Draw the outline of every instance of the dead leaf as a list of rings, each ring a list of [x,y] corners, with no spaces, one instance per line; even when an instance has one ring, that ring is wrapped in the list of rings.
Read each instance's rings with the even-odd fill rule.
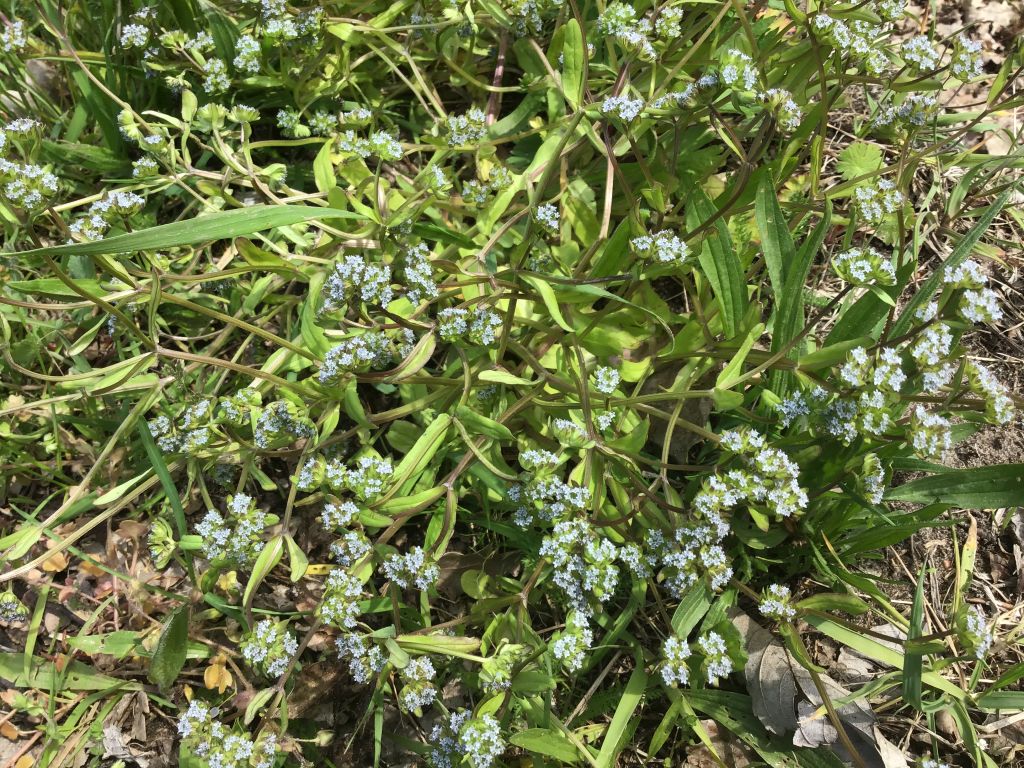
[[[224,658],[217,656],[204,672],[204,683],[206,688],[217,691],[222,695],[228,688],[233,686],[233,677],[231,672],[227,669]]]
[[[722,764],[730,768],[745,768],[750,765],[756,760],[756,756],[746,745],[727,730],[722,728],[713,720],[708,719],[700,721],[711,741],[718,758],[713,754],[711,749],[705,744],[701,744],[688,751],[685,766],[692,768],[721,768]]]
[[[61,551],[57,551],[52,554],[42,563],[42,567],[45,572],[51,573],[55,573],[63,571],[68,567],[69,562],[67,556]]]
[[[789,654],[771,633],[761,627],[747,614],[739,613],[731,618],[745,639],[748,658],[744,671],[754,713],[770,732],[780,735],[787,734],[797,729],[795,703],[797,690],[796,681],[791,668]]]
[[[17,728],[13,726],[10,722],[4,721],[0,726],[0,735],[12,741],[17,741],[20,737],[20,733]]]

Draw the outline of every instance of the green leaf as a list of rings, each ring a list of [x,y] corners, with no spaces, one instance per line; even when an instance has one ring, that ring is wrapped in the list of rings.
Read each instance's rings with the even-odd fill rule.
[[[573,109],[578,109],[582,103],[584,98],[586,57],[584,46],[582,30],[576,18],[570,18],[563,27],[564,33],[562,52],[563,69],[562,74],[562,82],[565,99]]]
[[[334,167],[331,160],[332,141],[325,141],[322,147],[314,159],[313,165],[314,181],[318,191],[324,195],[337,184],[337,180]]]
[[[175,681],[184,664],[188,648],[188,631],[190,612],[188,604],[174,610],[169,616],[162,631],[150,663],[149,675],[162,691],[167,690]]]
[[[947,269],[955,268],[968,258],[973,248],[984,234],[997,214],[1005,207],[1016,187],[1012,185],[986,209],[977,222],[960,241],[942,264],[934,269],[932,273],[924,282],[918,291],[907,304],[902,313],[893,325],[890,335],[895,338],[907,333],[917,310],[929,301],[942,280]]]
[[[924,605],[924,585],[925,567],[921,568],[913,602],[907,636],[908,645],[905,651],[904,674],[902,688],[904,699],[912,706],[920,711],[923,704],[922,695],[923,652],[913,649],[911,642],[921,637],[923,633]]]
[[[883,154],[881,148],[877,145],[865,142],[858,141],[851,144],[840,153],[836,163],[836,167],[847,182],[874,172],[883,166]]]
[[[777,353],[794,341],[803,328],[805,320],[804,307],[804,288],[810,267],[831,225],[831,204],[826,201],[824,215],[806,241],[802,244],[793,262],[784,272],[784,284],[782,292],[775,296],[776,313],[770,350]],[[792,373],[776,371],[772,374],[771,388],[781,396],[785,396],[792,378]],[[796,345],[789,353],[790,358],[795,359],[798,355],[800,345]]]
[[[506,426],[482,415],[465,406],[459,405],[456,410],[456,417],[470,432],[486,436],[499,441],[514,442],[514,435]]]
[[[520,377],[514,375],[506,371],[489,369],[480,372],[477,378],[481,381],[485,382],[512,385],[532,385],[537,382]]]
[[[26,653],[2,652],[0,656],[0,679],[16,688],[28,688],[45,691],[69,691],[106,690],[126,685],[124,681],[97,672],[91,667],[75,659],[59,670],[55,662],[45,660],[28,655],[29,671],[25,673]],[[129,684],[137,688],[137,684]]]
[[[471,655],[480,648],[480,642],[479,638],[437,635],[398,635],[395,640],[401,648],[407,651],[419,654],[436,654],[466,658],[475,658]]]
[[[570,333],[574,330],[572,326],[568,324],[562,315],[555,293],[550,283],[532,275],[523,275],[523,279],[537,290],[552,320],[564,330]]]
[[[580,761],[581,757],[576,747],[560,731],[542,728],[531,728],[516,733],[509,738],[509,742],[514,745],[533,753],[554,759],[562,763],[576,763]]]
[[[702,271],[710,283],[721,312],[723,328],[727,337],[731,338],[737,334],[747,303],[747,291],[742,267],[733,246],[725,219],[720,216],[706,236],[697,255]],[[703,190],[697,186],[693,192],[688,210],[688,226],[693,227],[701,222],[710,220],[717,212],[715,205]]]
[[[309,563],[308,558],[301,548],[297,544],[292,536],[288,535],[285,540],[290,566],[290,580],[294,583],[299,581],[304,575],[308,569]]]
[[[254,564],[248,581],[245,588],[243,598],[243,606],[250,607],[255,591],[278,564],[283,556],[284,548],[283,536],[277,535],[268,541],[264,546]]]
[[[967,509],[992,509],[1017,506],[1024,502],[1024,464],[1002,464],[947,472],[915,480],[889,490],[885,497],[889,500],[923,503],[940,503]]]
[[[635,727],[634,714],[642,699],[646,688],[648,677],[643,668],[638,666],[633,671],[620,698],[611,721],[607,729],[595,764],[600,768],[613,768],[617,763],[617,758],[623,747],[628,729],[631,724]]]
[[[711,594],[706,584],[701,580],[690,588],[683,596],[673,615],[671,623],[673,631],[680,637],[687,637],[690,632],[700,621],[704,617],[711,605]]]
[[[18,258],[45,256],[118,254],[146,250],[157,250],[243,236],[273,228],[292,225],[311,220],[339,218],[362,219],[352,211],[297,205],[255,205],[244,208],[217,212],[95,241],[47,247],[18,252]]]
[[[413,446],[405,455],[395,469],[393,477],[394,488],[399,488],[407,481],[415,478],[427,465],[437,452],[444,440],[451,422],[452,417],[448,414],[441,413],[433,419]]]
[[[795,248],[790,231],[778,202],[772,180],[768,174],[762,179],[757,191],[755,201],[755,216],[771,287],[773,289],[777,308],[785,304],[787,265],[795,254]]]
[[[991,711],[1024,710],[1024,692],[1004,691],[995,691],[981,695],[977,698],[975,703],[979,708]]]

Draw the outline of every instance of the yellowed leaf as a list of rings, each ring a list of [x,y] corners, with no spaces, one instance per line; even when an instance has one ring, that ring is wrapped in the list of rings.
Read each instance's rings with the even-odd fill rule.
[[[9,722],[6,721],[0,724],[0,735],[11,741],[17,741],[20,736],[19,730]]]
[[[216,657],[204,672],[204,683],[207,689],[215,690],[222,695],[228,688],[233,686],[233,677],[231,673],[227,668],[222,657]]]
[[[32,768],[36,763],[36,758],[31,755],[24,755],[20,758],[19,758],[15,764],[15,768]]]
[[[62,551],[56,551],[43,562],[42,567],[45,572],[54,573],[64,571],[68,566],[69,562],[67,557]]]

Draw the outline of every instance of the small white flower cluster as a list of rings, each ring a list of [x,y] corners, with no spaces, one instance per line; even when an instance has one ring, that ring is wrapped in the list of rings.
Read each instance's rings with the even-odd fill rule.
[[[689,249],[686,243],[676,234],[668,230],[662,230],[652,234],[647,234],[636,237],[631,240],[631,246],[638,256],[656,261],[662,264],[675,264],[680,265],[686,262],[689,255]]]
[[[425,243],[420,243],[407,248],[405,252],[405,264],[404,268],[406,295],[409,301],[415,306],[428,299],[432,299],[438,296],[438,287],[433,275],[430,259],[430,248]]]
[[[628,123],[636,119],[643,111],[646,104],[642,98],[631,98],[627,95],[620,95],[618,96],[608,96],[602,102],[600,107],[602,114],[613,117],[616,117],[624,122]]]
[[[27,620],[29,613],[27,608],[10,590],[0,594],[0,623],[17,624],[23,623]]]
[[[345,339],[328,351],[318,375],[319,384],[330,385],[338,383],[345,374],[384,369],[391,365],[394,359],[394,350],[385,332],[367,331],[356,336]]]
[[[416,546],[404,554],[391,554],[383,561],[382,568],[385,577],[402,589],[407,589],[413,585],[420,590],[427,590],[436,582],[440,574],[439,566],[435,562],[428,561],[426,553],[422,547]]]
[[[624,49],[635,52],[641,59],[652,61],[657,58],[657,53],[651,41],[652,25],[649,19],[643,18],[638,19],[636,10],[630,5],[617,1],[609,4],[598,19],[597,28],[599,33],[614,38]],[[666,27],[671,32],[671,24]]]
[[[236,427],[244,427],[251,423],[253,413],[261,406],[262,397],[258,389],[250,386],[241,388],[233,395],[221,398],[216,409],[217,418]]]
[[[590,500],[590,490],[584,487],[569,485],[555,475],[559,462],[558,456],[548,452],[533,449],[522,452],[518,461],[525,471],[518,482],[508,489],[506,499],[516,505],[514,522],[525,529],[539,522],[552,522],[584,510]]]
[[[937,69],[940,61],[940,54],[928,37],[924,35],[917,35],[905,41],[901,47],[901,54],[904,60],[920,73],[928,72]]]
[[[462,341],[481,346],[492,346],[498,339],[497,333],[504,323],[501,316],[482,305],[476,305],[472,311],[460,307],[441,309],[437,315],[437,330],[442,340],[449,342]]]
[[[557,233],[559,229],[560,216],[558,207],[552,204],[543,204],[538,207],[535,213],[535,220],[547,231],[553,233]]]
[[[204,77],[203,82],[203,88],[206,93],[211,95],[224,93],[230,89],[231,85],[230,77],[228,76],[226,63],[222,60],[218,58],[210,58],[204,64],[202,68]]]
[[[863,248],[853,248],[838,255],[832,260],[832,267],[839,277],[852,285],[859,286],[864,286],[874,283],[886,286],[896,285],[896,275],[891,259],[885,257],[875,249],[870,247]]]
[[[205,397],[184,410],[179,425],[174,425],[167,416],[161,415],[148,422],[149,433],[156,439],[158,447],[165,453],[175,453],[194,454],[208,446],[213,436],[209,421],[213,413],[212,400]]]
[[[433,768],[489,768],[505,749],[505,744],[501,736],[500,723],[491,715],[487,713],[474,718],[470,711],[461,710],[451,713],[448,723],[436,725],[431,733],[430,740],[433,746],[430,756],[430,761]]]
[[[754,91],[757,85],[758,73],[750,56],[736,49],[731,49],[726,52],[718,69],[718,78],[722,84],[741,91]]]
[[[586,658],[587,651],[591,648],[593,641],[593,635],[589,622],[588,615],[584,612],[574,610],[569,613],[566,620],[564,629],[553,636],[549,644],[552,655],[568,673],[576,672],[581,669]]]
[[[486,114],[480,109],[475,106],[462,115],[448,116],[446,126],[448,134],[448,144],[452,147],[471,145],[486,137]]]
[[[697,645],[704,657],[703,665],[705,669],[708,684],[713,686],[718,684],[719,679],[727,677],[733,672],[733,665],[725,641],[720,634],[710,631],[698,638]]]
[[[1010,423],[1015,415],[1015,406],[1006,386],[997,380],[994,374],[984,365],[976,361],[970,361],[967,365],[966,372],[973,389],[982,395],[986,402],[986,414],[989,420],[1001,426]]]
[[[899,393],[907,377],[902,368],[902,357],[896,349],[889,347],[882,348],[875,356],[871,356],[864,347],[856,347],[849,352],[847,360],[840,370],[839,375],[846,384],[858,389],[869,385],[886,393]]]
[[[661,668],[661,675],[664,682],[669,687],[676,688],[689,685],[689,669],[687,661],[691,655],[691,649],[686,641],[676,635],[670,635],[664,642],[662,652],[664,659]]]
[[[994,641],[994,637],[987,625],[987,619],[980,607],[975,605],[970,608],[966,615],[965,626],[967,639],[977,660],[983,660],[988,653]]]
[[[960,34],[954,42],[954,47],[950,69],[953,75],[958,79],[964,82],[970,81],[982,76],[983,72],[981,58],[981,43],[968,39],[964,34]]]
[[[403,156],[403,150],[399,141],[393,136],[385,131],[375,131],[368,137],[360,137],[351,129],[337,135],[336,146],[340,152],[349,153],[365,160],[373,155],[381,160],[394,162]]]
[[[437,690],[433,683],[436,673],[432,663],[429,657],[423,656],[410,660],[406,667],[399,672],[404,684],[398,695],[399,708],[404,712],[422,716],[423,710],[433,703],[437,695]]]
[[[76,241],[92,241],[102,239],[113,221],[120,217],[127,217],[141,210],[145,203],[145,198],[131,192],[118,190],[109,193],[100,200],[92,203],[88,211],[84,216],[73,221],[68,228],[72,235],[72,239]]]
[[[727,555],[721,544],[730,529],[727,523],[719,517],[719,525],[693,524],[677,528],[671,542],[666,542],[660,531],[651,531],[648,535],[648,548],[651,553],[651,566],[661,564],[666,587],[673,596],[679,598],[701,579],[705,579],[714,591],[722,591],[734,574]]]
[[[335,264],[326,280],[322,291],[324,312],[334,311],[346,306],[355,299],[369,304],[386,306],[392,301],[393,295],[390,267],[385,264],[370,262],[363,256],[352,254],[346,256]]]
[[[378,456],[368,454],[356,458],[350,467],[346,467],[340,459],[334,459],[327,464],[325,470],[325,478],[331,490],[340,493],[347,490],[356,496],[358,500],[366,502],[373,500],[385,491],[394,473],[391,459],[383,459]]]
[[[807,493],[798,485],[799,467],[785,452],[767,445],[764,437],[754,429],[723,432],[721,446],[741,457],[746,468],[711,477],[694,500],[694,505],[704,519],[721,528],[725,527],[721,517],[721,512],[744,500],[754,503],[779,520],[800,515],[808,504]]]
[[[853,203],[860,217],[868,224],[875,226],[881,224],[886,216],[896,214],[904,204],[905,199],[902,193],[896,189],[893,182],[884,178],[879,178],[872,184],[866,184],[854,188]]]
[[[487,182],[482,182],[476,179],[470,179],[463,182],[461,196],[465,203],[480,206],[486,204],[491,194],[496,193],[510,186],[514,180],[513,174],[504,166],[494,165],[488,171]]]
[[[341,502],[329,502],[325,504],[320,517],[321,523],[327,531],[343,530],[355,520],[359,513],[359,507],[351,501],[343,501]]]
[[[148,44],[150,36],[150,30],[144,25],[135,23],[131,23],[124,26],[121,33],[120,40],[122,47],[127,48],[143,48]]]
[[[235,44],[235,57],[232,62],[234,67],[241,72],[254,75],[259,73],[261,68],[261,46],[259,40],[248,34],[243,34],[238,37]]]
[[[364,597],[363,585],[359,580],[343,568],[335,568],[328,574],[322,599],[317,610],[318,617],[326,624],[337,628],[354,629],[361,612],[358,602]]]
[[[778,411],[780,425],[784,428],[788,427],[799,418],[810,415],[810,408],[804,395],[801,391],[797,391],[792,393],[782,400],[774,405],[774,410]]]
[[[664,659],[661,665],[661,673],[664,683],[671,688],[690,685],[690,669],[687,662],[693,653],[685,638],[672,634],[664,642],[662,652]],[[717,632],[709,631],[698,638],[696,644],[704,659],[702,666],[705,672],[708,685],[717,685],[719,679],[730,676],[734,668],[725,641]]]
[[[28,212],[33,213],[45,207],[49,201],[58,191],[58,178],[52,173],[39,165],[16,163],[0,158],[0,190],[3,198],[15,206]]]
[[[308,125],[312,134],[318,136],[330,136],[338,129],[338,116],[325,110],[316,110],[308,119]]]
[[[921,758],[919,765],[919,768],[950,768],[950,764],[931,758]]]
[[[970,322],[979,323],[991,323],[1000,320],[1003,314],[999,304],[997,294],[987,286],[988,279],[976,262],[968,260],[953,268],[946,268],[945,283],[953,289],[964,289],[958,307],[958,311],[962,318]]]
[[[279,400],[267,405],[260,414],[253,431],[254,443],[260,448],[265,450],[291,444],[300,439],[308,439],[316,436],[316,427],[306,414],[300,410],[300,407],[291,401]]]
[[[583,447],[588,443],[589,439],[585,427],[572,419],[558,418],[551,421],[551,432],[553,437],[558,441],[561,446],[568,448],[578,448]]]
[[[621,380],[621,376],[618,370],[609,366],[599,366],[594,373],[594,386],[596,390],[602,394],[609,395],[613,395]]]
[[[256,500],[245,494],[239,493],[228,497],[226,517],[215,510],[209,510],[203,519],[196,527],[196,533],[203,538],[203,555],[212,563],[219,563],[239,567],[247,567],[256,560],[264,546],[263,536],[268,523],[267,514],[257,507]]]
[[[240,644],[240,652],[249,665],[267,678],[277,678],[284,674],[298,650],[298,644],[294,635],[288,631],[286,622],[279,623],[266,619],[259,622]]]
[[[669,92],[653,100],[648,106],[652,109],[660,110],[673,107],[680,108],[685,108],[689,106],[691,101],[699,92],[716,86],[719,81],[716,73],[707,74],[688,84],[680,91]]]
[[[0,50],[6,53],[17,53],[22,51],[28,45],[28,40],[25,28],[24,22],[16,20],[9,24],[5,25],[0,33]]]
[[[880,25],[861,20],[853,20],[849,22],[835,18],[827,14],[821,13],[813,17],[812,24],[813,30],[829,42],[842,54],[861,64],[870,75],[880,75],[885,71],[889,63],[883,47],[878,44],[879,37],[885,32]]]
[[[578,612],[590,616],[590,601],[605,602],[611,598],[619,581],[619,568],[614,564],[618,556],[617,547],[586,520],[565,520],[556,523],[552,532],[543,539],[539,554],[552,564],[552,580],[562,591],[565,602]]]
[[[758,608],[763,617],[779,621],[790,621],[796,617],[796,609],[791,606],[791,592],[788,587],[778,584],[772,584],[764,589]]]
[[[949,421],[940,415],[926,410],[923,406],[917,405],[912,412],[911,419],[911,445],[922,458],[940,460],[944,453],[952,448],[952,438]]]
[[[927,121],[938,109],[938,101],[934,96],[927,94],[907,94],[900,104],[880,109],[872,123],[872,127],[883,127],[899,123],[907,124],[915,126],[924,126]]]
[[[263,734],[253,740],[246,734],[225,726],[214,718],[215,711],[194,698],[178,723],[178,733],[187,747],[211,768],[273,768],[277,755],[277,742],[274,734]]]
[[[369,554],[372,548],[367,536],[361,531],[356,530],[346,532],[341,539],[331,543],[330,548],[331,556],[339,566],[350,568]]]
[[[791,132],[796,130],[802,121],[803,113],[801,108],[796,102],[789,91],[778,88],[771,88],[757,93],[757,99],[766,105],[771,110],[782,129]]]
[[[885,491],[885,471],[877,455],[872,452],[865,455],[860,476],[860,482],[864,495],[872,504],[877,505],[882,503]]]
[[[368,637],[355,634],[343,634],[337,638],[336,645],[340,659],[349,661],[349,672],[356,683],[363,684],[367,683],[384,668],[387,658],[379,646],[371,641]]]

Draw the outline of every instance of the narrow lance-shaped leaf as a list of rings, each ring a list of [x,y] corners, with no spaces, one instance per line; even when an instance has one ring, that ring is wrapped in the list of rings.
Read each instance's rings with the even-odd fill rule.
[[[163,628],[150,664],[150,678],[164,691],[173,684],[184,664],[188,648],[188,629],[190,614],[188,605],[178,608],[170,614]]]
[[[994,509],[1024,504],[1024,464],[1003,464],[948,472],[915,480],[892,489],[885,496],[890,500],[924,503],[941,503],[968,509]]]
[[[237,237],[277,227],[292,225],[315,219],[361,218],[352,211],[296,205],[283,205],[277,206],[257,205],[250,207],[218,212],[95,241],[39,248],[18,253],[19,258],[44,256],[117,254],[146,250],[157,250]]]
[[[902,313],[892,327],[891,336],[896,337],[902,336],[909,330],[916,311],[927,303],[935,292],[946,271],[954,268],[966,260],[974,247],[991,224],[997,214],[1004,208],[1016,187],[1010,187],[995,200],[979,218],[977,222],[960,241],[947,258],[924,282],[919,290],[907,304]]]
[[[737,334],[746,305],[747,293],[742,266],[734,249],[725,221],[720,217],[705,237],[697,256],[703,273],[710,283],[721,312],[723,328],[727,337],[732,338]],[[702,222],[710,220],[717,212],[715,205],[701,188],[696,188],[692,195],[688,212],[688,225],[691,229]]]

